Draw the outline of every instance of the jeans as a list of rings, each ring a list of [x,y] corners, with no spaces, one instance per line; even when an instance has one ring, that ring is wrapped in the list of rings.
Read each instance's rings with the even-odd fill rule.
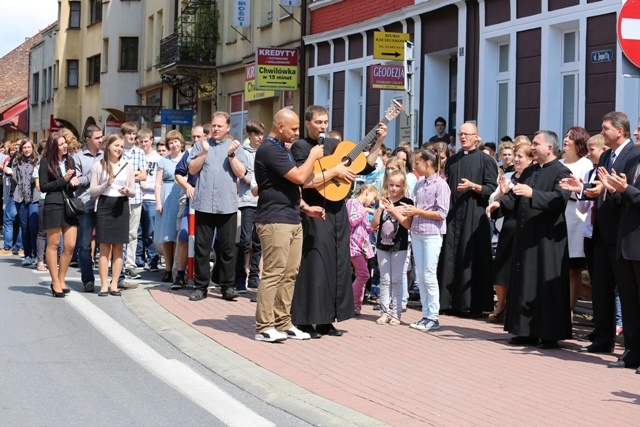
[[[3,222],[4,248],[6,250],[10,250],[15,247],[21,250],[22,246],[22,234],[20,229],[18,227],[18,234],[16,239],[14,242],[14,224],[17,214],[16,205],[12,196],[9,196],[4,209]]]
[[[153,237],[156,209],[156,202],[149,200],[143,200],[140,220],[140,224],[138,230],[138,242],[136,250],[136,265],[144,265],[146,260],[150,267],[157,267],[159,256],[153,242]]]
[[[94,263],[92,259],[91,246],[92,236],[96,221],[96,216],[95,211],[91,210],[79,217],[79,223],[77,241],[77,247],[79,247],[78,260],[81,272],[81,280],[83,284],[90,282],[95,282],[94,267]]]
[[[414,234],[412,236],[412,246],[415,264],[415,271],[418,281],[423,317],[432,320],[438,320],[440,306],[439,283],[438,285],[437,272],[438,262],[443,240],[442,234]]]
[[[354,297],[354,307],[357,311],[361,309],[364,296],[364,292],[366,284],[370,276],[368,268],[368,262],[364,255],[351,256],[351,261],[354,269],[355,279],[352,285],[352,289]]]
[[[377,254],[380,272],[380,299],[381,313],[400,318],[402,310],[402,304],[401,304],[403,293],[403,281],[402,279],[407,252],[407,250],[391,252],[378,249]],[[390,300],[392,297],[396,303],[394,307],[395,312],[390,312]]]
[[[46,228],[45,230],[44,223],[43,213],[44,207],[44,201],[45,200],[41,199],[38,204],[38,229],[36,243],[36,250],[37,262],[45,262],[45,251],[47,239]]]
[[[241,215],[241,231],[236,260],[236,287],[239,289],[244,289],[247,276],[245,270],[246,258],[251,248],[251,253],[249,277],[249,284],[257,284],[259,277],[259,264],[262,253],[260,239],[254,221],[257,208],[251,207],[240,207]]]
[[[22,240],[24,248],[24,253],[25,257],[36,258],[36,245],[38,229],[38,209],[39,203],[26,203],[22,202],[16,204],[18,215],[20,222],[20,227],[22,235]]]

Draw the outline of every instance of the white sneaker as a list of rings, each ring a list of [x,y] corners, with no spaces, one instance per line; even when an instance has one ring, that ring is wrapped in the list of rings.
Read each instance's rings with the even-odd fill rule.
[[[272,342],[276,342],[285,341],[288,335],[282,332],[278,332],[275,328],[272,328],[255,335],[255,340],[259,341]]]
[[[309,333],[300,330],[294,326],[293,325],[290,329],[283,331],[279,332],[285,334],[287,334],[286,335],[288,339],[303,340],[309,340],[311,337]]]
[[[24,258],[22,262],[22,266],[29,266],[33,264],[33,262],[31,258],[27,256],[27,257]]]

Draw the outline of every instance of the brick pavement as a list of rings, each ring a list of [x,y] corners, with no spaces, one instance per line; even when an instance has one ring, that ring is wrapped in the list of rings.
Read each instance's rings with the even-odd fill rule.
[[[315,394],[360,412],[387,424],[400,426],[437,425],[485,425],[501,423],[512,425],[629,425],[640,419],[640,377],[633,370],[607,369],[606,362],[615,360],[615,356],[583,354],[574,351],[584,343],[565,341],[560,350],[539,350],[535,348],[510,346],[505,342],[509,337],[500,326],[480,320],[441,316],[441,331],[425,334],[405,326],[376,325],[374,321],[380,313],[365,305],[362,316],[336,325],[346,333],[341,337],[329,337],[308,341],[289,341],[277,344],[253,341],[255,303],[249,302],[250,292],[234,302],[222,301],[217,293],[210,293],[208,299],[196,303],[188,301],[189,291],[169,291],[166,286],[148,289],[155,301],[184,322],[228,349],[269,371]],[[418,310],[410,309],[401,319],[408,324],[422,317]],[[623,351],[618,344],[616,353]]]

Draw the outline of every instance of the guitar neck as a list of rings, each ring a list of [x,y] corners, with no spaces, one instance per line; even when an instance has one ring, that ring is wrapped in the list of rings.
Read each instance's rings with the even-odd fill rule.
[[[362,152],[363,152],[366,147],[375,139],[377,135],[377,131],[379,127],[378,123],[349,153],[347,157],[352,161]],[[386,125],[391,121],[385,117],[380,121]]]

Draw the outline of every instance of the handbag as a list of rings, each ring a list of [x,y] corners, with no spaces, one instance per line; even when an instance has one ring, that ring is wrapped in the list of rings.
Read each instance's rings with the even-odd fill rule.
[[[64,200],[64,207],[66,215],[72,218],[76,218],[87,212],[86,211],[86,207],[84,203],[80,198],[74,197],[69,197],[64,190],[62,192]]]

